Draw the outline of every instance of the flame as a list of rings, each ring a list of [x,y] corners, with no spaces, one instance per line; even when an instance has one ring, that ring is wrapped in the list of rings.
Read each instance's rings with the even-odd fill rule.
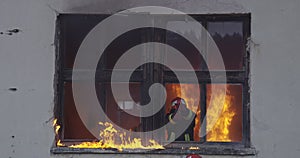
[[[82,142],[79,144],[68,145],[61,143],[61,139],[58,139],[56,145],[59,146],[66,146],[72,148],[103,148],[101,149],[108,148],[113,148],[118,149],[120,152],[124,149],[164,149],[164,147],[154,140],[152,139],[149,140],[149,145],[145,146],[142,143],[142,142],[141,138],[131,138],[129,135],[128,137],[126,132],[118,131],[115,127],[114,129],[113,124],[107,122],[103,123],[104,122],[99,122],[99,126],[100,125],[106,128],[105,129],[100,131],[100,139],[99,141],[89,142]],[[60,125],[57,124],[57,119],[55,119],[53,123],[54,128],[55,126],[55,132],[57,136],[58,132]]]
[[[57,119],[54,119],[53,121],[53,125],[55,132],[56,140],[57,138],[56,146],[63,146],[65,145],[60,142],[62,141],[58,139],[58,133],[61,126],[59,124],[58,126]]]
[[[197,147],[192,146],[188,148],[191,150],[199,150],[201,148],[199,147],[195,146]]]
[[[54,119],[53,123],[53,127],[55,127],[55,134],[57,135],[60,128],[60,125],[57,124],[57,119]]]
[[[168,96],[171,100],[166,104],[170,104],[170,101],[176,97],[180,97],[184,99],[186,101],[187,105],[187,107],[195,113],[197,113],[198,108],[199,109],[197,105],[199,105],[199,100],[200,96],[199,91],[196,90],[199,89],[200,89],[198,85],[194,84],[167,84],[167,86],[168,92],[172,93],[172,96]]]
[[[200,139],[199,135],[200,127],[200,110],[199,105],[200,99],[199,101],[200,95],[200,88],[198,84],[166,84],[167,95],[166,107],[167,105],[167,111],[171,110],[170,109],[170,101],[176,97],[180,97],[182,98],[186,101],[187,105],[187,109],[188,108],[195,113],[196,113],[197,117],[195,121],[194,135],[194,139],[195,141],[199,141]]]
[[[211,98],[211,85],[207,86],[207,107],[208,107],[211,100],[211,107],[207,108],[207,125],[206,129],[207,131],[207,141],[216,142],[225,142],[240,141],[241,137],[241,132],[239,128],[242,124],[237,122],[233,123],[235,117],[240,117],[240,114],[234,105],[239,104],[235,100],[235,95],[231,95],[230,92],[238,92],[238,94],[243,93],[236,90],[237,86],[235,88],[233,85],[219,85],[215,85],[217,92],[214,91],[214,98]],[[168,104],[174,98],[178,96],[183,98],[186,100],[188,108],[197,114],[197,117],[195,121],[194,136],[195,142],[200,140],[199,134],[200,130],[200,112],[201,114],[199,103],[199,93],[197,90],[199,86],[196,84],[167,84],[166,87],[168,93],[167,102],[167,110],[168,112],[170,107]],[[222,93],[221,86],[226,86],[226,94]],[[223,108],[219,107],[223,104]],[[235,136],[233,137],[233,132]]]
[[[207,108],[207,141],[222,142],[231,142],[232,140],[230,137],[230,126],[232,122],[233,118],[236,114],[234,109],[233,108],[233,101],[234,97],[230,95],[229,91],[228,90],[228,84],[226,87],[226,94],[220,90],[214,91],[214,93],[216,93],[215,97],[211,98],[210,99],[211,95],[209,88],[208,90],[207,105],[211,107]],[[223,102],[223,108],[218,108],[220,107]],[[220,85],[215,85],[218,86]]]
[[[226,94],[222,93],[222,91],[214,91],[216,94],[214,98],[211,98],[210,86],[208,86],[207,91],[207,106],[211,105],[207,109],[207,141],[218,142],[231,142],[236,139],[231,138],[230,135],[234,131],[231,129],[234,117],[238,115],[237,111],[234,106],[234,95],[231,95],[228,89],[230,85],[226,85]],[[57,119],[54,119],[53,124],[56,136],[56,145],[59,147],[63,146],[73,148],[115,148],[121,151],[124,149],[164,149],[164,147],[154,140],[149,140],[148,145],[147,146],[143,145],[141,138],[131,138],[129,134],[125,132],[119,131],[113,127],[113,124],[106,122],[99,122],[99,124],[105,128],[99,132],[100,140],[92,142],[82,142],[79,144],[73,144],[69,145],[62,143],[58,136],[58,133],[61,127],[57,122]],[[194,130],[194,140],[199,142],[200,138],[199,136],[200,128],[200,110],[199,105],[200,101],[199,99],[200,95],[198,90],[200,85],[194,84],[166,84],[167,96],[167,101],[166,108],[168,112],[170,107],[169,104],[173,98],[178,97],[184,98],[187,103],[187,107],[198,115],[195,121],[196,124]],[[219,108],[221,104],[223,104],[223,109]]]

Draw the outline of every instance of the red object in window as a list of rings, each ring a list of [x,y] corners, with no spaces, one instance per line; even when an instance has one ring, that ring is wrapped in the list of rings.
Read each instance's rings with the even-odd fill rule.
[[[185,157],[187,158],[203,158],[199,155],[194,154],[190,154]]]
[[[178,109],[180,105],[185,106],[186,106],[185,100],[179,97],[176,97],[176,98],[172,100],[171,107],[173,109],[177,111],[177,109]]]

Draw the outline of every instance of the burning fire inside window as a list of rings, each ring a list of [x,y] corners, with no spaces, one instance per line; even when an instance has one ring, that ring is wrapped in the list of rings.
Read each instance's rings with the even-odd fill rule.
[[[207,129],[206,141],[211,142],[241,142],[242,138],[242,86],[234,84],[226,84],[226,94],[216,91],[216,97],[211,98],[211,85],[206,85],[207,121],[206,129]],[[149,140],[148,145],[143,145],[141,138],[132,138],[127,132],[119,131],[110,123],[106,122],[99,122],[100,127],[101,126],[105,128],[99,132],[100,140],[96,141],[84,142],[73,144],[65,143],[61,140],[59,138],[58,134],[61,127],[57,122],[56,118],[53,123],[56,136],[56,146],[60,147],[81,148],[98,148],[102,149],[113,148],[121,151],[124,149],[164,149],[164,147],[154,140]],[[200,135],[199,137],[201,123],[200,118],[201,113],[200,108],[200,95],[199,88],[200,85],[196,84],[166,84],[167,99],[166,100],[166,114],[170,107],[170,103],[173,98],[178,97],[184,98],[187,104],[187,107],[197,115],[195,122],[194,133],[194,141],[200,141]],[[223,109],[219,107],[223,105]]]
[[[241,142],[242,138],[242,85],[234,85],[226,84],[226,95],[217,89],[216,93],[216,97],[211,98],[211,85],[207,85],[207,128],[206,126],[207,132],[207,141],[212,142]],[[220,108],[221,104],[219,103],[223,103],[223,108]],[[224,86],[222,85],[214,85],[217,86]]]
[[[222,91],[218,90],[218,86],[225,86],[220,84],[221,85],[215,85],[217,90],[218,91],[214,91],[216,97],[211,98],[211,85],[207,85],[206,99],[207,106],[211,104],[212,108],[207,108],[207,135],[206,139],[210,142],[240,142],[242,138],[242,86],[238,85],[234,85],[226,84],[226,94],[222,93]],[[200,117],[201,110],[200,109],[200,100],[194,98],[199,98],[200,93],[196,91],[200,86],[196,84],[166,84],[167,96],[167,102],[170,102],[173,98],[178,96],[185,99],[187,103],[188,108],[194,112],[197,116],[195,122],[196,122],[194,130],[194,141],[200,141],[199,133],[201,124]],[[166,106],[166,111],[168,111],[170,107],[167,103]],[[219,108],[222,106],[223,104],[223,108]]]
[[[188,108],[196,114],[195,126],[194,131],[194,140],[196,141],[200,141],[199,133],[200,129],[200,108],[199,104],[200,102],[199,98],[200,98],[199,86],[196,84],[166,84],[167,97],[166,102],[166,114],[170,109],[170,104],[169,104],[173,98],[178,97],[184,98],[187,103],[187,108]]]
[[[151,145],[145,146],[142,143],[142,142],[141,138],[132,138],[129,136],[127,136],[126,132],[121,132],[116,130],[113,126],[113,124],[107,122],[103,123],[104,122],[99,122],[99,125],[103,126],[106,128],[104,130],[100,131],[99,136],[100,136],[100,140],[99,141],[89,142],[82,142],[78,144],[69,145],[65,144],[62,143],[60,139],[58,139],[56,145],[59,147],[81,148],[99,148],[103,149],[108,148],[112,148],[117,149],[121,151],[124,149],[164,149],[164,147],[162,146],[154,140],[150,138],[149,143]],[[61,126],[57,124],[57,119],[55,119],[53,123],[55,130],[56,135],[58,135],[58,132]],[[121,143],[117,143],[120,142],[117,140],[121,140]]]

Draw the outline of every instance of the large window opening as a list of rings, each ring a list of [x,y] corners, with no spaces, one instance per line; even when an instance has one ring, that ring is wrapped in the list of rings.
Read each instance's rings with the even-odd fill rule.
[[[169,121],[167,116],[172,108],[172,102],[174,98],[179,97],[184,99],[187,109],[195,113],[193,135],[189,136],[189,141],[176,141],[164,147],[164,150],[157,153],[167,153],[169,149],[175,150],[179,153],[197,152],[207,154],[252,154],[250,139],[249,98],[250,98],[248,81],[249,77],[249,52],[247,52],[247,40],[250,35],[250,14],[235,14],[233,15],[190,15],[208,31],[218,47],[221,53],[225,66],[227,78],[226,83],[211,83],[212,78],[222,78],[219,64],[213,60],[216,52],[203,47],[204,55],[200,55],[192,44],[180,35],[167,30],[155,28],[141,28],[129,31],[116,38],[106,49],[97,66],[96,80],[95,87],[98,99],[107,116],[117,125],[127,130],[136,131],[147,131],[157,129],[163,126]],[[70,151],[73,145],[78,145],[86,143],[82,148],[93,148],[93,142],[100,142],[87,129],[81,120],[76,109],[72,92],[72,82],[80,82],[80,80],[72,80],[72,70],[76,54],[82,41],[90,30],[109,15],[88,15],[66,14],[58,16],[57,31],[58,50],[57,55],[57,99],[55,111],[56,146],[53,151]],[[170,65],[174,65],[173,69],[162,65],[151,63],[142,65],[134,70],[131,76],[129,86],[131,99],[126,95],[120,96],[121,100],[116,101],[113,96],[110,84],[113,83],[122,86],[125,80],[111,81],[111,74],[118,59],[127,51],[137,45],[149,42],[157,42],[166,44],[175,48],[185,56],[192,65],[193,69],[188,68],[178,60],[171,60],[164,50],[155,50],[155,53],[145,51],[135,60],[143,60],[150,57],[156,57],[160,58]],[[148,88],[155,83],[163,84],[166,90],[166,101],[163,107],[154,116],[141,118],[128,114],[124,110],[136,110],[137,104],[149,102]],[[159,22],[160,16],[173,16],[166,24],[166,28],[171,28],[175,25],[185,27],[183,34],[191,34],[195,39],[199,38],[191,32],[189,26],[184,25],[186,17],[173,15],[154,15],[153,22]],[[226,86],[226,94],[220,93],[215,98],[211,98],[211,88],[213,86]],[[159,136],[157,142],[166,141],[171,137],[167,130]],[[186,76],[180,86],[175,72]],[[129,72],[125,66],[115,71],[120,75]],[[190,81],[190,75],[195,72],[198,79],[196,83]],[[223,106],[218,117],[216,111],[218,106]],[[213,66],[209,73],[207,67],[208,63]],[[72,150],[81,153],[80,145],[78,150]],[[223,103],[220,98],[226,98]],[[202,42],[208,40],[201,38]],[[209,105],[215,106],[209,109]],[[204,137],[201,133],[207,133]],[[219,145],[223,148],[215,148]]]

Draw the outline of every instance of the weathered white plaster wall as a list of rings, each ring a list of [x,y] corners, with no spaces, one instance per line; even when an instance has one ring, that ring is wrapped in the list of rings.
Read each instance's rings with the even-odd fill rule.
[[[252,18],[251,76],[251,121],[252,143],[259,153],[256,157],[264,158],[299,157],[300,151],[300,114],[299,96],[300,92],[300,65],[298,61],[300,57],[300,32],[299,28],[300,22],[300,0],[294,0],[183,0],[149,0],[142,2],[138,0],[42,0],[0,0],[0,33],[0,59],[0,158],[35,158],[58,157],[88,158],[97,157],[137,157],[144,158],[155,157],[172,158],[176,156],[134,155],[51,155],[50,150],[54,137],[51,121],[53,114],[53,104],[54,92],[53,88],[55,51],[54,46],[55,22],[57,13],[112,13],[130,7],[145,5],[160,5],[174,8],[189,13],[238,13],[251,12]],[[19,28],[21,32],[6,35],[7,30]],[[16,92],[8,89],[12,87],[16,87]],[[203,156],[209,158],[226,156]]]

